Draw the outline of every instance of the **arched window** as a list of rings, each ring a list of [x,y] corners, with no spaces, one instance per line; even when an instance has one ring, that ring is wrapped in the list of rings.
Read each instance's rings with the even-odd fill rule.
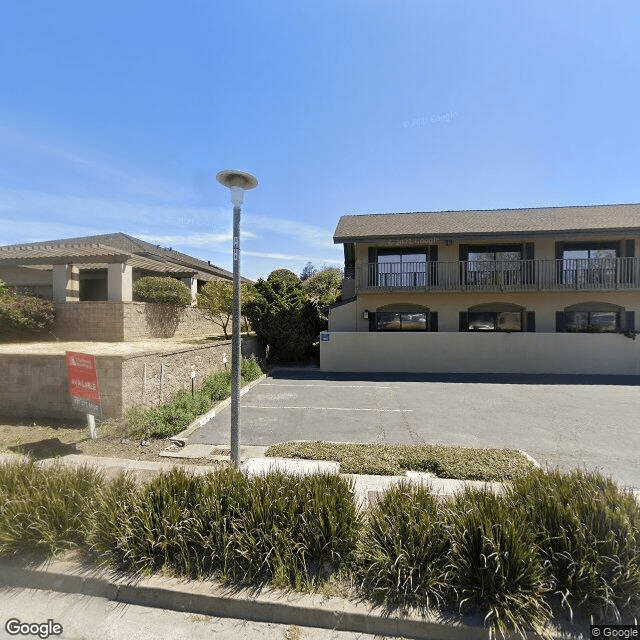
[[[493,302],[472,306],[465,312],[460,312],[459,331],[482,331],[505,332],[535,331],[535,318],[533,312],[526,312],[524,307],[515,304],[499,302]]]
[[[374,314],[370,312],[370,331],[437,331],[437,313],[432,312],[425,306],[414,304],[406,304],[401,303],[386,305],[378,308]]]
[[[556,329],[560,332],[617,332],[626,328],[633,329],[633,312],[625,312],[625,308],[611,303],[591,301],[575,304],[567,307],[561,312],[557,312]]]

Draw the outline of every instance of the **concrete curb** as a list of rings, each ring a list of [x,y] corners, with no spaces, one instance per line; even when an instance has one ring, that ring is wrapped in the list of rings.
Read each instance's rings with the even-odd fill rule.
[[[182,446],[186,444],[188,437],[196,430],[205,424],[216,415],[216,411],[218,411],[229,406],[231,402],[230,396],[216,405],[208,412],[200,416],[187,426],[183,431],[176,435],[167,439]],[[240,389],[240,394],[241,397],[257,384],[267,377],[267,374],[263,374],[257,379],[250,382]]]
[[[289,593],[266,588],[256,593],[247,589],[233,590],[217,583],[205,581],[190,581],[153,576],[135,581],[121,578],[107,572],[88,571],[72,560],[60,560],[33,567],[25,567],[12,558],[0,558],[0,585],[6,587],[33,588],[105,598],[117,602],[213,616],[282,624],[296,625],[384,636],[437,640],[487,640],[489,636],[480,619],[468,618],[468,622],[440,618],[433,615],[423,617],[415,614],[403,615],[388,612],[383,609],[337,597],[325,597],[315,594]]]

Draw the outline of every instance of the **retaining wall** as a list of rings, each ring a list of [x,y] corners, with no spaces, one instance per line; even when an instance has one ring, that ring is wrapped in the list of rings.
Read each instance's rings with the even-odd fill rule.
[[[167,400],[177,389],[191,389],[191,365],[195,365],[197,385],[201,384],[207,375],[224,368],[223,355],[227,357],[229,368],[231,361],[231,341],[222,341],[209,345],[186,345],[173,351],[126,355],[96,355],[96,363],[103,418],[121,418],[128,407],[136,405],[154,405]],[[22,354],[0,354],[0,416],[30,418],[80,419],[83,415],[72,407],[69,394],[64,354],[48,355]],[[242,338],[242,356],[260,355],[257,338]]]
[[[103,341],[107,342],[140,340],[152,338],[208,336],[219,332],[219,327],[206,318],[198,307],[174,307],[170,305],[136,302],[101,301],[90,302],[55,303],[56,319],[50,335],[60,340]]]

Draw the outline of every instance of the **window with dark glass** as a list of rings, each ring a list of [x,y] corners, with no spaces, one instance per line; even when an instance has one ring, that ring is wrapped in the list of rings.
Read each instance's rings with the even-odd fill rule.
[[[459,330],[463,332],[488,331],[493,332],[517,332],[526,331],[531,332],[535,331],[535,312],[528,312],[518,305],[507,303],[486,303],[469,308],[466,312],[460,312],[459,325]]]
[[[435,281],[435,266],[437,258],[437,247],[398,248],[369,248],[369,271],[368,278],[369,286],[396,287],[419,287],[429,285]]]
[[[564,332],[587,332],[591,333],[610,332],[618,332],[624,329],[634,329],[634,312],[625,312],[623,308],[609,303],[588,302],[577,304],[567,308],[563,311],[557,313],[557,331]]]
[[[507,286],[518,285],[532,281],[533,271],[530,265],[523,262],[526,258],[532,265],[533,251],[533,243],[527,243],[516,245],[486,245],[482,246],[460,245],[460,256],[463,278],[463,284],[471,286]]]
[[[370,331],[386,332],[391,331],[437,331],[437,313],[431,311],[425,307],[417,305],[412,305],[392,304],[378,309],[374,312],[369,312]]]
[[[424,312],[396,312],[386,311],[376,313],[377,331],[426,331],[428,328],[428,313]]]
[[[609,243],[605,244],[565,244],[562,250],[561,283],[581,287],[590,285],[599,286],[611,286],[615,285],[616,260],[618,253],[617,243]]]

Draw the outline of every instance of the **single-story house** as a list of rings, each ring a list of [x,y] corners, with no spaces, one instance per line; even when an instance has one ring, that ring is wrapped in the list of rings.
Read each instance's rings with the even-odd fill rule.
[[[172,335],[206,334],[211,332],[211,323],[194,309],[187,309],[178,317],[144,304],[132,302],[133,282],[143,276],[169,276],[183,281],[191,292],[193,306],[199,288],[208,281],[233,279],[233,274],[215,265],[169,248],[164,248],[123,233],[112,233],[16,245],[0,246],[0,278],[10,286],[55,301],[57,321],[52,333],[55,338],[69,340],[91,340],[110,341],[131,340]]]

